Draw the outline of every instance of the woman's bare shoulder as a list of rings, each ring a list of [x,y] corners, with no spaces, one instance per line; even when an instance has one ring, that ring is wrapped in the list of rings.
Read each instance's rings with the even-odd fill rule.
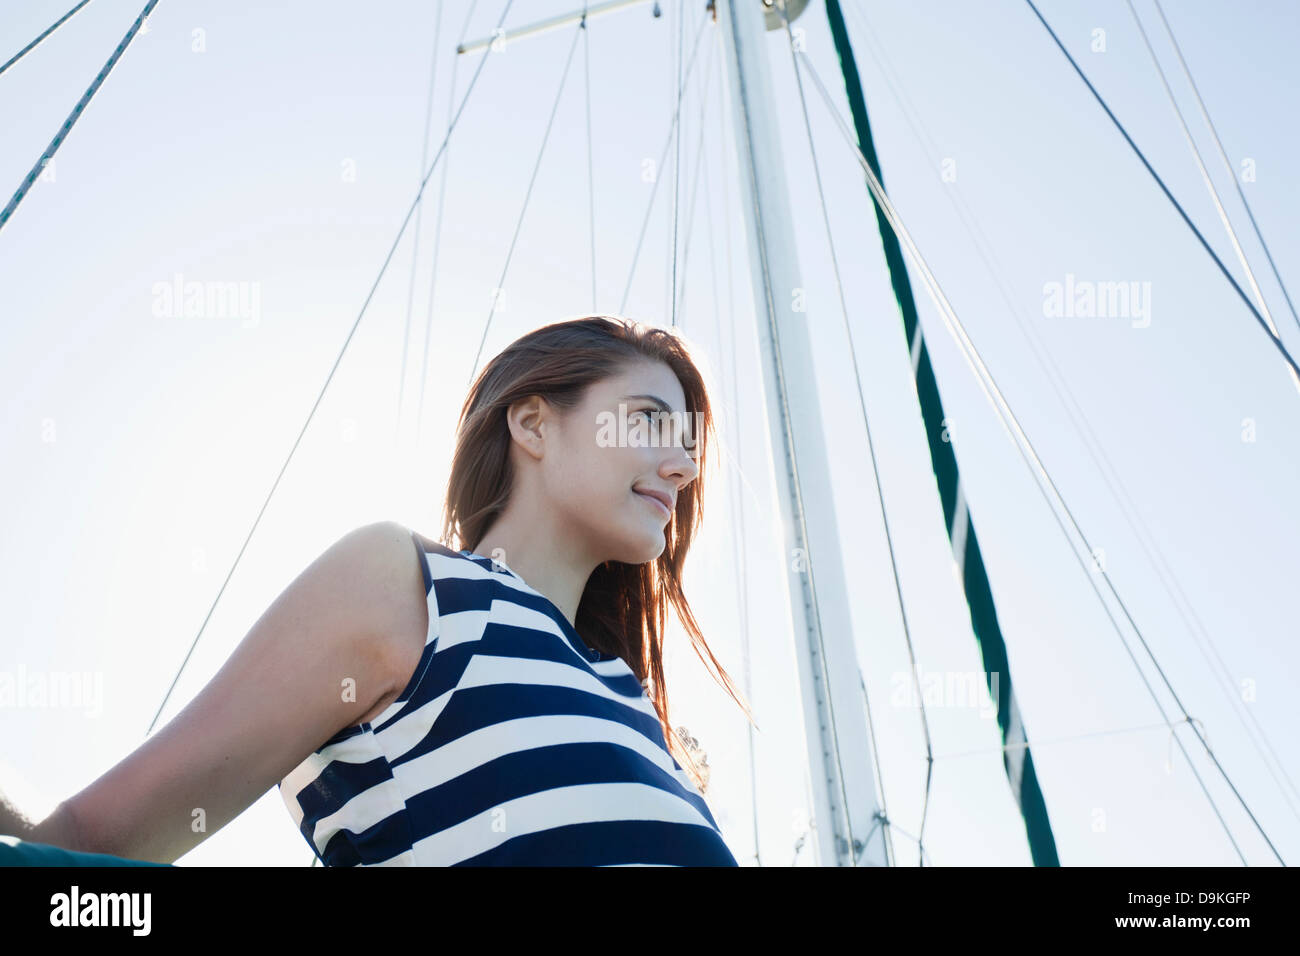
[[[365,583],[357,597],[364,602],[366,611],[375,623],[371,639],[385,640],[391,668],[392,688],[360,722],[369,721],[384,711],[406,685],[421,656],[429,625],[427,598],[419,550],[414,530],[394,521],[382,521],[356,528],[339,543],[347,548],[347,560],[354,570],[356,581]]]

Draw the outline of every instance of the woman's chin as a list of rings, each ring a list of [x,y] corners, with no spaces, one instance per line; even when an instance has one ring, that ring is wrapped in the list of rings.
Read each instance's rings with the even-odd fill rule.
[[[650,535],[642,534],[634,538],[626,539],[618,550],[620,557],[614,559],[623,563],[632,564],[644,564],[655,560],[662,554],[666,547],[666,540],[663,530],[657,535]]]

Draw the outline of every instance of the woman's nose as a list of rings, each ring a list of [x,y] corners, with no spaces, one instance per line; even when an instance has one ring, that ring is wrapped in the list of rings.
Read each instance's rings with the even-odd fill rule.
[[[661,468],[666,477],[675,478],[681,485],[685,485],[698,476],[699,468],[690,449],[677,446]]]

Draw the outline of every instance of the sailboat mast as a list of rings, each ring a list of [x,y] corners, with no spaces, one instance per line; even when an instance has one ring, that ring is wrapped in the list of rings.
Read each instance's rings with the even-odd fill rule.
[[[765,46],[766,34],[762,0],[718,0],[726,55],[754,292],[756,330],[786,553],[785,557],[812,786],[812,828],[821,865],[890,865],[884,824],[877,800],[866,706],[855,647],[809,334],[809,315],[805,307]]]

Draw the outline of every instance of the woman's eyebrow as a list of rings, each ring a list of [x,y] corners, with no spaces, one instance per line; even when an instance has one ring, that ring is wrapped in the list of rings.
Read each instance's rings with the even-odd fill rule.
[[[623,400],[645,400],[653,402],[663,411],[670,414],[672,413],[672,409],[670,405],[662,399],[654,395],[642,394],[637,395],[629,395],[623,396]]]

